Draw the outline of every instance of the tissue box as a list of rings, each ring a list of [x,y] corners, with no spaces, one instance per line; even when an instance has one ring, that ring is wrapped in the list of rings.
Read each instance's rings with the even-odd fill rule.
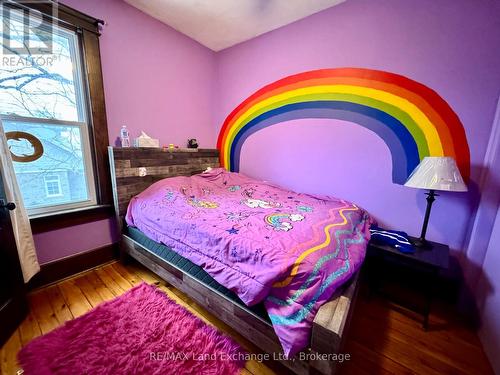
[[[150,138],[139,137],[134,139],[134,147],[146,147],[159,148],[159,141],[158,139]]]

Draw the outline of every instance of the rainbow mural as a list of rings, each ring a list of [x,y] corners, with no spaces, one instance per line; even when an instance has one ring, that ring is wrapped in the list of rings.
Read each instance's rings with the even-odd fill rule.
[[[414,169],[425,156],[451,156],[455,158],[463,176],[467,180],[470,173],[470,153],[463,125],[449,105],[436,92],[422,84],[401,75],[382,71],[359,68],[339,68],[309,71],[286,77],[264,87],[253,94],[232,111],[226,119],[219,134],[217,147],[221,151],[221,165],[231,171],[239,171],[240,154],[242,146],[248,137],[259,130],[287,120],[310,118],[327,118],[343,120],[356,123],[372,131],[384,140],[391,153],[393,177],[395,183],[403,184]]]

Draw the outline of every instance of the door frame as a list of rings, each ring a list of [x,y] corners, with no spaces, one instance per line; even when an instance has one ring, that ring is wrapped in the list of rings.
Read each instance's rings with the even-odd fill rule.
[[[500,171],[497,170],[500,163],[500,98],[499,98],[487,148],[482,166],[482,172],[480,176],[479,183],[480,201],[476,212],[471,221],[472,227],[467,248],[465,253],[468,263],[472,263],[472,266],[467,268],[465,274],[465,278],[468,285],[471,290],[475,290],[480,274],[481,269],[485,258],[500,202],[500,197],[498,193],[500,178]]]

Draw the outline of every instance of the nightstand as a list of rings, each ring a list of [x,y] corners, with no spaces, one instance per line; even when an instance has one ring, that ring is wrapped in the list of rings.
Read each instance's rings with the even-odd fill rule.
[[[369,284],[370,293],[380,293],[392,301],[423,316],[423,328],[427,329],[434,288],[439,281],[440,271],[449,267],[449,246],[434,242],[429,242],[433,246],[429,248],[416,248],[413,254],[402,253],[392,246],[369,243],[365,265]],[[422,297],[422,304],[415,303],[416,298],[415,292]],[[391,286],[395,287],[399,294],[391,292]]]

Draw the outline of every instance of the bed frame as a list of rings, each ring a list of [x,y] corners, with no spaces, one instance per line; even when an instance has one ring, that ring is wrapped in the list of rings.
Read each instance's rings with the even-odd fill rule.
[[[153,183],[167,177],[188,176],[202,172],[208,167],[219,167],[218,149],[184,149],[166,150],[147,148],[118,148],[108,147],[112,179],[115,211],[121,233],[128,204],[131,198],[144,190]],[[265,352],[276,358],[273,353],[282,353],[281,347],[271,324],[248,309],[236,304],[221,293],[201,283],[172,264],[160,258],[143,246],[126,235],[122,233],[120,245],[122,260],[130,256],[158,275],[167,282],[187,295]],[[314,320],[310,346],[305,352],[309,360],[279,360],[287,367],[297,374],[334,374],[336,367],[335,355],[341,352],[343,342],[345,338],[357,292],[358,273],[336,293],[332,299],[321,307]],[[327,359],[320,359],[317,354],[326,355]]]

